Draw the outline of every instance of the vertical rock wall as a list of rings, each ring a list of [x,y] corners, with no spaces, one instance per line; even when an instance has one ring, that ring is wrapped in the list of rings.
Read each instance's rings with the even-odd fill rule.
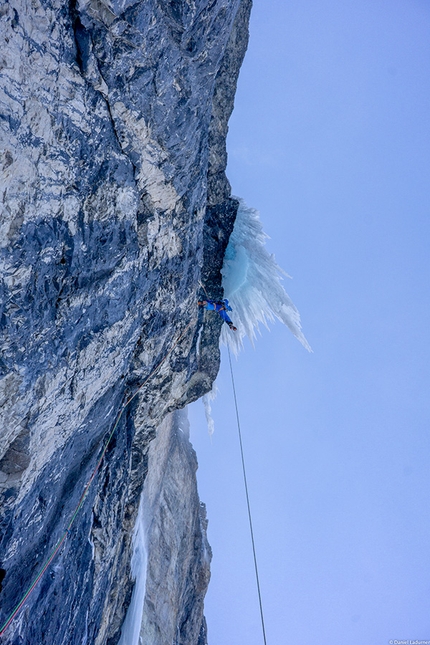
[[[60,552],[2,638],[7,645],[86,643],[115,645],[134,584],[130,572],[131,537],[148,462],[147,449],[165,415],[209,390],[219,367],[218,341],[220,322],[197,312],[198,280],[202,277],[215,296],[220,293],[220,267],[237,208],[225,177],[225,138],[239,69],[245,51],[250,0],[70,0],[13,0],[0,6],[0,207],[0,497],[0,625],[6,620],[66,528],[120,409],[149,375],[153,376],[125,409],[96,478]]]
[[[142,641],[157,645],[168,643],[204,643],[206,630],[203,614],[203,601],[210,575],[209,568],[211,552],[206,536],[206,518],[205,507],[200,504],[194,475],[197,468],[196,456],[189,441],[189,426],[186,412],[182,410],[173,413],[164,420],[150,446],[148,464],[149,468],[144,487],[143,500],[144,516],[146,520],[146,546],[148,557],[146,577],[146,592],[143,610],[141,630]]]

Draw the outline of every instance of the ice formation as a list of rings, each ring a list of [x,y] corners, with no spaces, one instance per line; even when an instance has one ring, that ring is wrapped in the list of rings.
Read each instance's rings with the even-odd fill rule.
[[[211,405],[213,400],[216,398],[218,389],[215,381],[211,391],[206,394],[202,397],[208,429],[208,433],[211,438],[215,429],[214,420],[212,416],[212,409]]]
[[[118,645],[140,645],[141,641],[140,636],[146,586],[146,577],[147,557],[145,545],[145,537],[143,499],[142,495],[134,531],[133,540],[134,549],[131,564],[132,574],[135,580],[135,584],[132,595],[131,601],[122,627],[120,640]]]
[[[242,346],[244,337],[248,336],[253,344],[260,322],[268,328],[268,322],[277,318],[285,324],[308,351],[311,349],[301,329],[299,312],[284,289],[281,282],[282,276],[290,277],[277,265],[273,254],[269,254],[265,246],[267,236],[263,230],[258,211],[247,206],[243,200],[239,199],[240,203],[233,231],[226,251],[222,270],[224,293],[233,310],[231,316],[238,332],[232,333],[227,325],[223,325],[221,340],[237,354]]]

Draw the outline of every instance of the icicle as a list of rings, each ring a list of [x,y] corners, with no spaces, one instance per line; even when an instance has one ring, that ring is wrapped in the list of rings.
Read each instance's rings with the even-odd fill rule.
[[[289,277],[277,264],[273,255],[269,254],[265,246],[267,236],[263,230],[258,211],[247,207],[244,201],[239,199],[240,205],[232,234],[226,252],[222,269],[224,294],[233,309],[231,317],[238,332],[232,333],[225,324],[222,330],[221,340],[232,348],[236,356],[242,346],[245,334],[253,344],[261,322],[268,328],[268,322],[277,318],[285,324],[308,351],[312,351],[301,329],[299,313],[281,284],[282,275]]]
[[[214,383],[211,391],[206,394],[202,397],[203,404],[205,409],[205,414],[207,422],[209,436],[212,437],[215,428],[214,424],[214,420],[212,416],[212,409],[211,405],[212,401],[216,398],[218,391],[216,383]]]
[[[132,574],[135,579],[135,586],[133,590],[131,601],[122,627],[120,640],[118,645],[140,645],[140,634],[144,604],[144,600],[146,587],[146,576],[147,558],[145,544],[145,539],[143,503],[143,494],[142,494],[135,526],[133,538],[133,544],[134,548],[131,563]]]

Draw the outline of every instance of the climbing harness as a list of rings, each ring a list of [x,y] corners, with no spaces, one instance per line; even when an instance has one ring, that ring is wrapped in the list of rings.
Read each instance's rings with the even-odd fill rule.
[[[63,534],[51,551],[41,569],[7,619],[0,629],[0,637],[4,633],[17,615],[33,591],[55,557],[69,534],[72,526],[87,496],[90,487],[101,465],[106,452],[116,430],[124,412],[128,406],[142,389],[160,368],[170,355],[191,326],[193,322],[192,320],[187,326],[171,348],[143,382],[137,388],[133,395],[127,399],[119,412],[113,427],[108,437],[98,461],[84,489],[80,499]]]
[[[229,301],[225,298],[221,300],[216,300],[209,298],[206,290],[203,284],[199,280],[199,284],[204,291],[207,299],[207,301],[198,300],[198,305],[201,306],[210,311],[214,311],[218,313],[223,321],[227,324],[232,331],[238,331],[229,317],[227,312],[232,311]]]
[[[244,455],[241,430],[236,392],[230,350],[229,346],[227,346],[228,350],[229,363],[232,385],[235,407],[241,457],[244,484],[246,496],[248,515],[250,530],[253,554],[255,572],[258,595],[261,621],[264,645],[267,645],[262,600],[259,578],[256,552],[251,511],[248,488],[247,481]]]

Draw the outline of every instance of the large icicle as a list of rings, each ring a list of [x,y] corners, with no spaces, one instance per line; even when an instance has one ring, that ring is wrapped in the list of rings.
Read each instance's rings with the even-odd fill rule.
[[[273,255],[269,254],[264,244],[268,237],[263,230],[258,211],[248,207],[243,200],[239,199],[240,203],[233,231],[226,252],[222,269],[224,294],[229,300],[233,310],[231,316],[237,329],[235,333],[231,332],[227,325],[223,325],[221,340],[237,354],[243,343],[243,339],[246,334],[253,344],[256,337],[256,332],[261,322],[268,328],[268,322],[277,318],[285,324],[308,351],[312,351],[301,329],[299,313],[281,284],[282,275],[289,277],[277,264]]]
[[[130,604],[122,627],[120,640],[118,645],[140,645],[141,641],[140,636],[146,586],[146,579],[147,557],[145,543],[144,512],[144,495],[142,494],[135,526],[133,538],[133,544],[134,548],[131,563],[131,568],[135,583]]]
[[[208,429],[208,433],[211,438],[213,434],[215,429],[214,420],[212,414],[212,409],[211,405],[213,401],[214,401],[216,397],[218,392],[218,388],[216,383],[214,381],[213,386],[211,391],[207,393],[202,397]]]

